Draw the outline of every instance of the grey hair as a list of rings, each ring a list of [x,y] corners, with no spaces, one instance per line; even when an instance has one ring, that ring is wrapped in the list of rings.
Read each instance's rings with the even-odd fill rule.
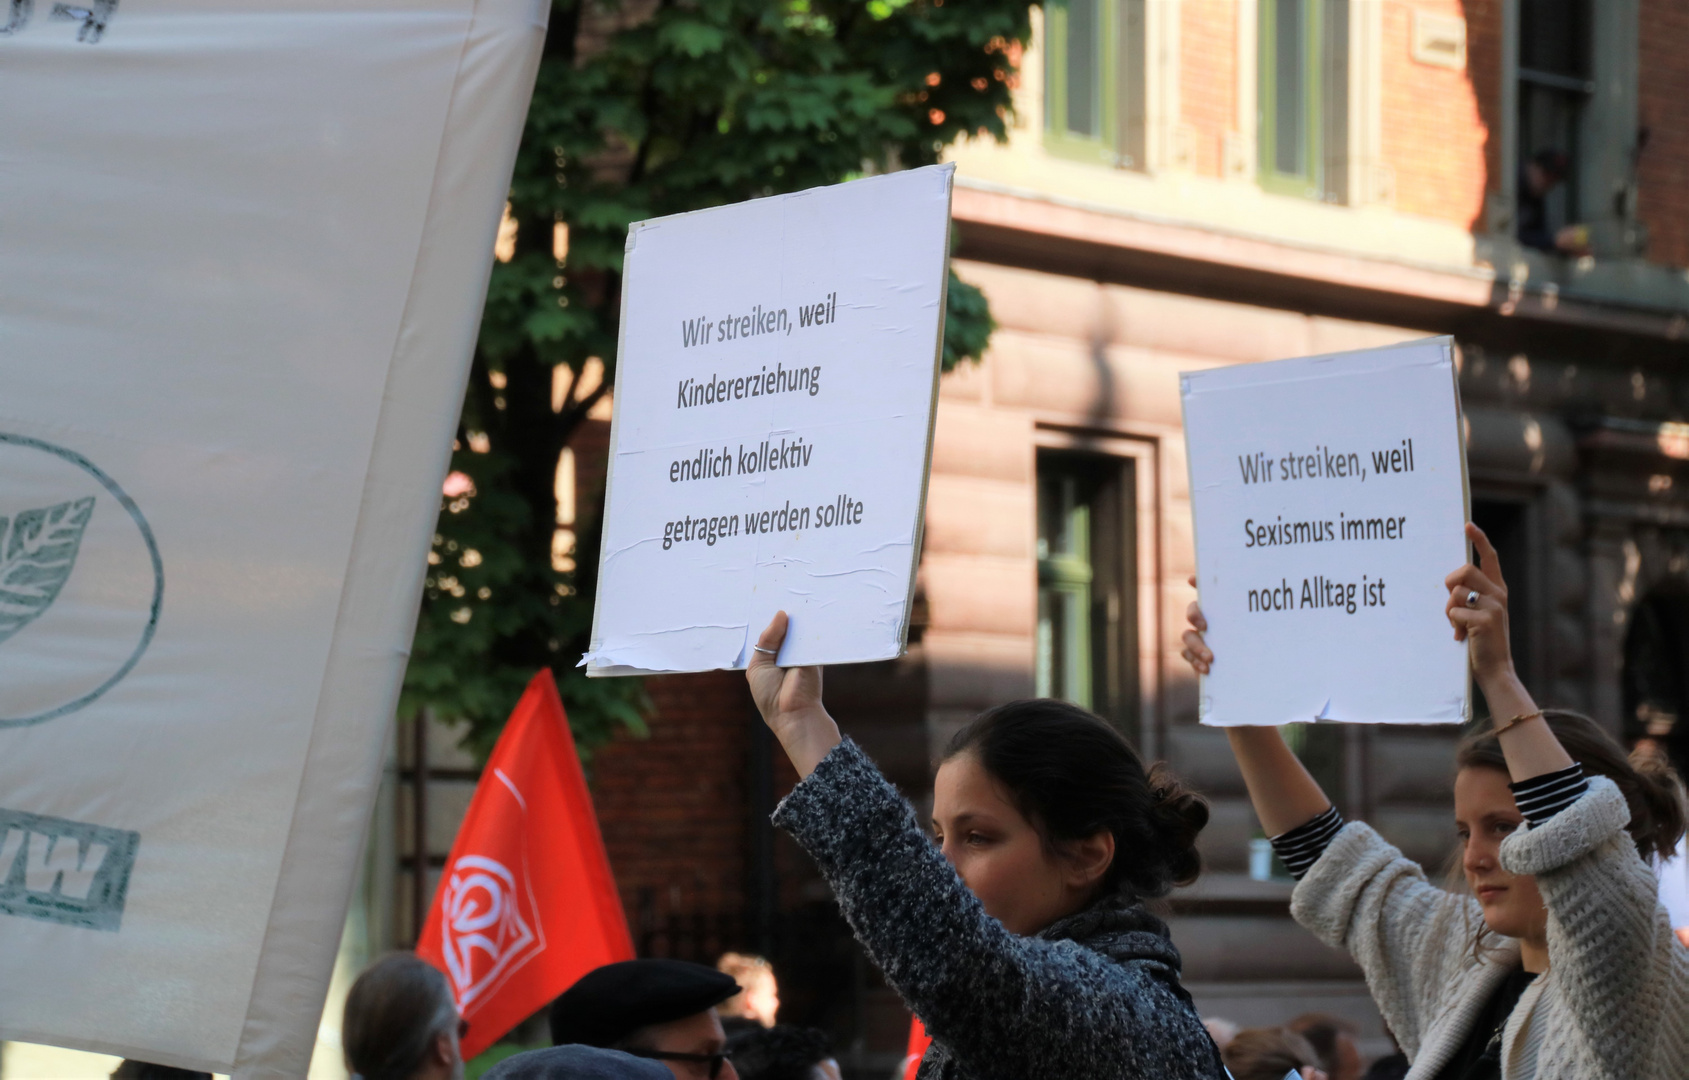
[[[366,1080],[406,1080],[423,1064],[437,1035],[455,1032],[458,1014],[449,984],[441,972],[412,953],[393,953],[374,962],[359,976],[347,996],[341,1037],[349,1071]]]

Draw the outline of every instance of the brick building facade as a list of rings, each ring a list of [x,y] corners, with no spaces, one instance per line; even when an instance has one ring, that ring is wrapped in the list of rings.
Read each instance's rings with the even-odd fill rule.
[[[1459,344],[1475,517],[1499,541],[1516,587],[1520,666],[1544,702],[1586,709],[1615,730],[1689,750],[1689,541],[1689,374],[1681,368],[1689,327],[1689,120],[1689,17],[1675,0],[1066,0],[1035,12],[1035,40],[1024,56],[1011,142],[956,147],[957,273],[986,291],[999,326],[985,360],[946,376],[941,387],[916,626],[902,661],[828,671],[833,712],[919,805],[929,796],[931,761],[956,727],[984,706],[1040,692],[1078,699],[1122,726],[1149,756],[1166,758],[1215,802],[1203,847],[1209,873],[1170,908],[1189,983],[1203,1009],[1245,1023],[1280,1021],[1309,1006],[1353,1016],[1377,1050],[1383,1033],[1355,968],[1290,923],[1285,885],[1248,878],[1248,846],[1258,830],[1222,736],[1194,724],[1194,684],[1177,653],[1193,558],[1177,373],[1451,333]],[[907,1017],[853,949],[808,861],[765,822],[793,777],[758,725],[739,675],[653,678],[650,738],[620,737],[593,761],[594,795],[628,914],[647,952],[705,958],[730,945],[770,952],[787,987],[788,1017],[831,1028],[858,1076],[880,1076],[896,1056]],[[1436,869],[1450,849],[1451,730],[1315,728],[1303,733],[1303,752],[1342,804]],[[1566,180],[1544,200],[1549,226],[1586,225],[1587,250],[1569,255],[1520,244],[1519,172],[1544,150],[1567,155]],[[429,845],[445,851],[451,823]]]

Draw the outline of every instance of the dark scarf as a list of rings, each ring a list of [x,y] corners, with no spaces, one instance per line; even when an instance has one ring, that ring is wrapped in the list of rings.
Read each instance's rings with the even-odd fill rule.
[[[1098,899],[1091,907],[1057,921],[1034,936],[1049,941],[1069,940],[1120,963],[1134,962],[1146,969],[1195,1012],[1193,1000],[1178,979],[1182,961],[1165,922],[1129,895],[1117,894]],[[924,1055],[916,1080],[960,1080],[962,1075],[946,1047],[935,1040]],[[1219,1051],[1210,1039],[1217,1075],[1226,1075]]]

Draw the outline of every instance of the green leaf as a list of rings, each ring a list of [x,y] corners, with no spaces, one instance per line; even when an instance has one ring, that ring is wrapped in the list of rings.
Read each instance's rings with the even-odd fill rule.
[[[0,643],[5,641],[52,606],[69,577],[79,552],[80,543],[95,504],[93,496],[41,509],[20,512],[10,521],[0,516]]]
[[[952,269],[949,278],[946,300],[946,316],[941,370],[948,372],[964,361],[979,362],[997,325],[990,313],[988,301],[978,288],[960,279]]]
[[[727,37],[721,28],[692,20],[670,21],[662,29],[660,37],[665,45],[694,59],[721,51]]]

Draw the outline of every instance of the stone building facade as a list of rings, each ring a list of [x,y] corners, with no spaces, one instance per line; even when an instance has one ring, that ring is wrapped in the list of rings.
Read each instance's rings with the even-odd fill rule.
[[[827,672],[834,713],[919,805],[929,797],[932,762],[956,727],[985,706],[1037,693],[1071,697],[1119,724],[1150,757],[1166,759],[1214,800],[1204,879],[1169,905],[1189,984],[1204,1010],[1244,1023],[1280,1022],[1309,1007],[1353,1016],[1376,1051],[1384,1035],[1355,968],[1289,922],[1286,884],[1248,877],[1249,848],[1259,831],[1222,735],[1195,725],[1195,685],[1177,656],[1193,556],[1177,373],[1450,334],[1458,344],[1475,519],[1498,541],[1514,589],[1519,664],[1542,702],[1583,709],[1629,738],[1652,737],[1683,761],[1688,750],[1689,578],[1689,165],[1689,13],[1674,0],[1065,0],[1034,11],[1036,38],[1023,54],[1012,140],[956,147],[956,272],[985,291],[999,325],[986,357],[942,380],[914,634],[904,659]],[[730,945],[773,954],[794,1020],[830,1027],[857,1075],[880,1077],[898,1053],[907,1016],[852,947],[807,859],[769,829],[766,814],[793,779],[757,722],[740,678],[723,673],[649,680],[655,707],[648,739],[619,738],[593,761],[595,799],[630,919],[646,952],[704,958]],[[1318,728],[1299,733],[1303,754],[1349,814],[1365,818],[1436,872],[1450,851],[1451,729]],[[1577,225],[1569,253],[1520,242],[1536,200],[1520,201],[1522,171],[1558,153],[1564,179],[1540,201],[1546,229]],[[393,940],[406,938],[404,873],[391,900]],[[453,823],[428,821],[430,855],[444,854]],[[408,826],[390,854],[415,866]],[[401,773],[395,817],[403,822],[409,783]]]

